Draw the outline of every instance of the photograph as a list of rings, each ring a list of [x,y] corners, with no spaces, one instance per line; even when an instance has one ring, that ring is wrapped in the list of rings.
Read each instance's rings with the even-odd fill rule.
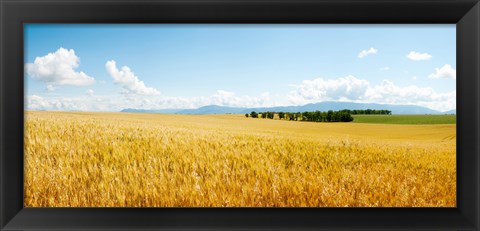
[[[455,24],[174,24],[112,24],[24,23],[23,28],[24,126],[23,207],[28,208],[65,207],[153,207],[304,207],[321,208],[344,207],[457,207],[457,97],[456,70],[457,36]]]

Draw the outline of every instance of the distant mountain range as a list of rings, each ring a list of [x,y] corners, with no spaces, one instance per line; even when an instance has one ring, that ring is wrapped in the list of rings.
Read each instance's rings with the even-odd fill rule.
[[[443,114],[456,114],[456,109],[454,109],[452,110],[443,112]]]
[[[392,111],[392,114],[456,114],[456,110],[452,110],[444,112],[434,110],[424,107],[412,105],[398,105],[386,104],[364,103],[342,102],[322,102],[318,103],[314,103],[301,106],[290,106],[268,107],[243,108],[212,105],[202,107],[195,109],[164,109],[156,110],[134,109],[124,109],[120,112],[143,113],[154,113],[177,114],[242,114],[249,113],[253,111],[260,112],[270,111],[279,112],[295,112],[314,111],[318,110],[323,111],[334,110],[334,111],[346,109],[354,110],[363,109],[388,110]]]
[[[140,109],[134,109],[129,108],[121,110],[121,112],[138,113],[157,113],[170,114],[174,114],[180,110],[184,110],[182,109],[160,109],[156,110]]]

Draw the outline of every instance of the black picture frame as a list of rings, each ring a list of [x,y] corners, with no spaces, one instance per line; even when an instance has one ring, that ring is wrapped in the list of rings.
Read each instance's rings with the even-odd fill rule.
[[[480,64],[480,0],[268,0],[259,1],[245,0],[115,0],[0,0],[0,94],[0,230],[347,230],[479,230],[480,224],[479,172]],[[409,24],[424,23],[451,23],[457,25],[457,208],[452,208],[67,208],[23,208],[23,162],[24,68],[23,23],[354,23],[405,23]]]

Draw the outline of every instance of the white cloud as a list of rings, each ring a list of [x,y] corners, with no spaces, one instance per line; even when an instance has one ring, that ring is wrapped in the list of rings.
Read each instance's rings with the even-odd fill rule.
[[[54,86],[49,84],[49,85],[46,86],[46,90],[49,92],[51,92],[55,90],[55,87]]]
[[[36,95],[32,95],[25,98],[26,108],[32,110],[47,110],[45,109],[50,107],[50,106],[49,102],[45,101],[44,98]]]
[[[136,107],[138,105],[132,105],[130,101],[126,101],[124,98],[117,95],[105,95],[101,96],[93,94],[87,97],[84,95],[74,97],[48,96],[30,95],[25,97],[25,110],[37,110],[60,111],[119,111],[126,108]]]
[[[260,107],[277,106],[272,100],[268,92],[263,93],[258,96],[247,96],[249,95],[237,96],[235,93],[223,90],[219,90],[209,96],[185,97],[147,96],[149,95],[127,95],[130,97],[120,97],[116,95],[103,96],[95,94],[91,89],[85,92],[89,97],[82,96],[76,97],[43,96],[33,95],[26,97],[26,109],[31,110],[89,111],[119,111],[126,108],[147,109],[192,109],[209,105],[215,105],[235,107]]]
[[[34,79],[41,81],[49,85],[53,88],[53,85],[60,85],[83,86],[92,84],[95,82],[94,78],[89,76],[83,72],[77,72],[73,69],[79,68],[80,60],[73,49],[68,50],[62,47],[53,53],[48,53],[47,55],[35,58],[34,63],[29,63],[25,64],[25,72]]]
[[[246,95],[238,96],[233,92],[222,90],[218,90],[213,94],[209,96],[185,97],[161,97],[154,99],[132,99],[132,104],[137,105],[142,104],[149,108],[182,108],[191,109],[209,105],[214,105],[234,107],[261,107],[276,106],[275,102],[271,98],[269,93],[265,92],[257,96],[250,96]]]
[[[417,77],[416,76],[412,76],[412,77],[413,80],[417,80]]]
[[[263,93],[259,96],[253,97],[247,95],[241,96],[237,96],[235,93],[222,90],[218,90],[216,93],[204,101],[208,104],[225,106],[238,107],[253,107],[268,106],[272,106],[271,102],[270,94],[267,92]]]
[[[88,96],[68,97],[62,97],[53,95],[45,96],[32,95],[26,97],[26,109],[33,110],[91,111],[119,111],[126,108],[147,109],[165,109],[169,108],[180,109],[191,109],[209,105],[215,105],[235,107],[268,107],[286,105],[303,105],[309,103],[315,103],[323,101],[337,101],[371,103],[406,104],[423,106],[441,111],[449,110],[456,107],[456,91],[440,93],[429,87],[420,87],[413,85],[402,87],[386,80],[379,84],[374,85],[365,80],[359,79],[353,76],[348,76],[343,78],[333,79],[322,79],[306,80],[295,86],[293,90],[284,98],[271,97],[270,93],[266,92],[256,96],[237,95],[233,92],[223,90],[219,90],[208,96],[186,97],[135,95],[131,97],[118,97],[121,95],[101,95],[93,94]],[[87,90],[86,94],[94,92]],[[275,100],[281,100],[278,104]]]
[[[376,54],[378,51],[378,50],[372,47],[371,47],[367,50],[363,50],[358,54],[358,58],[363,58],[367,56],[368,55],[372,54]]]
[[[114,83],[120,85],[124,89],[123,93],[127,94],[148,95],[158,95],[161,93],[157,89],[145,86],[144,82],[139,80],[139,79],[128,66],[123,66],[119,71],[114,60],[106,62],[105,66],[108,73],[114,80]]]
[[[416,105],[424,106],[435,110],[444,111],[455,108],[456,102],[456,91],[441,93],[437,93],[432,87],[420,87],[413,85],[402,87],[396,86],[392,81],[385,80],[380,85],[372,86],[369,89],[366,93],[366,97],[369,101],[377,103]]]
[[[94,95],[94,93],[95,93],[93,89],[88,89],[88,91],[87,89],[85,93],[90,96]]]
[[[415,61],[428,60],[432,58],[432,55],[431,55],[427,53],[421,53],[413,51],[411,51],[406,57],[411,60]]]
[[[305,80],[300,85],[296,85],[294,90],[289,93],[288,96],[290,103],[297,105],[303,105],[309,103],[315,103],[323,101],[341,101],[371,103],[403,104],[417,105],[424,106],[437,110],[443,111],[455,108],[456,95],[455,91],[443,93],[436,92],[433,88],[427,87],[420,87],[413,85],[402,87],[395,85],[393,82],[386,80],[376,86],[365,80],[359,79],[353,76],[348,76],[342,78],[325,80],[321,78],[312,80]]]
[[[448,64],[446,64],[440,68],[435,68],[435,73],[430,74],[429,77],[433,79],[444,78],[456,79],[456,70],[452,68],[452,66]]]
[[[392,81],[384,80],[380,85],[370,86],[365,95],[367,99],[377,101],[375,102],[394,103],[400,103],[411,104],[412,102],[425,101],[432,101],[440,99],[444,100],[441,95],[436,93],[431,87],[425,87],[423,88],[412,85],[406,87],[402,87],[396,86]]]
[[[361,99],[367,90],[369,85],[368,81],[359,79],[351,75],[346,77],[335,79],[327,79],[319,78],[311,80],[305,80],[299,85],[297,85],[295,91],[290,92],[289,99],[292,103],[299,105],[303,104],[329,100],[340,100],[344,101]]]
[[[59,111],[57,110],[66,111],[88,111],[96,106],[94,102],[88,101],[85,97],[75,98],[68,98],[64,97],[52,98],[43,97],[36,95],[26,96],[26,104],[27,104],[26,108],[29,110],[48,110]]]
[[[390,67],[386,66],[379,69],[382,71],[386,71],[390,70]]]

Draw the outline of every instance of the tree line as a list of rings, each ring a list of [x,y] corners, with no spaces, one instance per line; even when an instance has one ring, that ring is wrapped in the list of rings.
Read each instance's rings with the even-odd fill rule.
[[[273,119],[277,113],[279,119],[298,121],[326,122],[349,122],[353,121],[353,118],[349,112],[343,110],[341,111],[335,111],[331,110],[324,112],[318,111],[307,112],[309,111],[292,113],[293,112],[260,112],[258,113],[253,110],[250,114],[246,113],[245,116],[255,118],[264,118]]]
[[[346,109],[342,111],[346,111],[350,113],[350,114],[357,115],[369,115],[371,114],[376,115],[391,115],[392,113],[392,111],[388,110],[377,110],[373,109],[359,110],[350,110]]]
[[[254,118],[264,118],[273,119],[277,115],[280,120],[306,121],[319,122],[350,122],[354,119],[351,115],[391,115],[392,112],[388,110],[376,110],[372,109],[360,110],[355,110],[343,109],[345,110],[335,111],[331,110],[322,112],[318,110],[314,111],[296,112],[269,112],[271,111],[263,112],[258,112],[252,111],[249,115],[247,112],[244,116]]]

